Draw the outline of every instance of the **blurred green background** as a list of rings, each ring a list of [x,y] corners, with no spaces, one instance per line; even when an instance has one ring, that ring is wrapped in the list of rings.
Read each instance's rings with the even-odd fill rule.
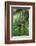
[[[12,33],[11,31],[12,36],[29,36],[29,8],[27,7],[21,8],[23,7],[13,7],[11,11],[13,16],[12,17],[13,21],[12,19],[12,28],[11,26],[12,29]]]

